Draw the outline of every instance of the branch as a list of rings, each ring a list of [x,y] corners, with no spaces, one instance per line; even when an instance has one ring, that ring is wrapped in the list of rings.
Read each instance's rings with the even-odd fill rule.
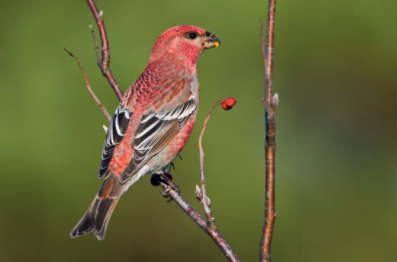
[[[174,189],[170,189],[168,185],[161,183],[163,189],[168,191],[168,193],[181,209],[198,225],[209,235],[218,246],[224,254],[229,261],[236,262],[240,262],[236,255],[232,250],[229,245],[216,227],[210,228],[208,225],[208,221],[201,216],[178,192]]]
[[[109,43],[107,35],[103,18],[103,11],[99,12],[97,6],[93,0],[86,0],[92,12],[96,22],[99,30],[102,49],[102,58],[100,59],[99,53],[99,49],[96,41],[95,34],[91,25],[90,27],[93,37],[96,50],[97,59],[97,63],[102,73],[106,78],[110,84],[116,95],[120,101],[123,99],[123,93],[120,88],[110,69],[110,56]]]
[[[103,113],[107,120],[110,122],[111,118],[111,117],[106,108],[95,94],[91,87],[86,71],[83,68],[78,58],[79,57],[74,56],[70,51],[65,48],[64,50],[73,58],[74,58],[81,70],[84,76],[87,89],[91,95],[97,105]]]
[[[205,219],[184,199],[175,189],[170,189],[168,185],[164,183],[160,183],[163,189],[168,191],[169,196],[174,200],[189,217],[205,231],[207,232],[208,230],[207,223]]]
[[[266,176],[265,203],[265,215],[261,237],[260,250],[260,262],[271,262],[271,243],[276,215],[275,204],[275,152],[276,146],[275,141],[276,133],[275,116],[278,104],[278,95],[273,93],[273,81],[272,77],[273,71],[273,60],[274,38],[274,29],[276,5],[276,0],[269,0],[268,11],[266,43],[263,34],[263,23],[261,20],[261,51],[263,60],[265,67],[265,79],[264,96],[263,100],[265,112],[266,138],[265,144]]]

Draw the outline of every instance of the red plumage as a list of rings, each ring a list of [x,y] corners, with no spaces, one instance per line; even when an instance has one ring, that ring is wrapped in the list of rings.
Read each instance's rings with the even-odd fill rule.
[[[198,56],[206,49],[220,46],[220,41],[216,36],[198,27],[190,26],[177,26],[166,31],[159,36],[152,50],[150,60],[145,70],[128,90],[113,116],[105,141],[100,169],[99,177],[106,177],[95,199],[84,216],[71,232],[71,237],[77,237],[93,231],[98,239],[104,239],[107,224],[119,198],[127,189],[144,175],[148,173],[162,173],[164,169],[184,147],[194,126],[199,100],[199,95],[196,66]]]

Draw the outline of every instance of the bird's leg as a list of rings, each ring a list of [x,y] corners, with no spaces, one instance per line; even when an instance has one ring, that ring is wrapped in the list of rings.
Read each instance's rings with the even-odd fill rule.
[[[176,170],[175,165],[173,162],[170,162],[167,166],[163,168],[163,172],[169,173],[173,170]]]

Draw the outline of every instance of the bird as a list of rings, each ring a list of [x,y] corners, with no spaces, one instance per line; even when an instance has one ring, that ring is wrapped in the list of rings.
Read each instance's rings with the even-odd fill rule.
[[[99,190],[90,206],[82,218],[70,233],[71,238],[79,237],[92,232],[99,241],[104,239],[107,227],[112,214],[120,198],[129,188],[146,174],[163,174],[165,169],[181,151],[187,142],[194,126],[199,103],[199,83],[197,77],[196,67],[198,58],[203,51],[220,46],[221,42],[215,35],[199,27],[187,25],[171,27],[161,34],[157,39],[152,49],[149,61],[144,71],[128,89],[112,117],[104,143],[98,178],[105,178]]]

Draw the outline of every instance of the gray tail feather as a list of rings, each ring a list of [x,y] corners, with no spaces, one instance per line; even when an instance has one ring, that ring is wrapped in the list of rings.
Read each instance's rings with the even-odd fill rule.
[[[96,197],[87,211],[83,217],[70,233],[70,236],[73,238],[79,237],[88,233],[93,232],[98,240],[103,240],[105,236],[107,226],[113,211],[117,203],[119,198],[112,199],[108,198],[101,199]]]

